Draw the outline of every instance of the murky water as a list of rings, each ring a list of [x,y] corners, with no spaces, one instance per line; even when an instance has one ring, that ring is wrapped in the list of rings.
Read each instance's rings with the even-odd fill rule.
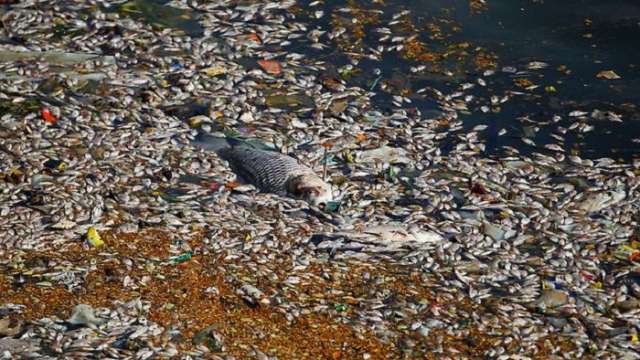
[[[391,15],[407,9],[419,38],[436,52],[454,44],[468,43],[472,47],[480,46],[496,56],[496,74],[487,78],[469,62],[452,60],[445,63],[445,69],[453,71],[453,76],[440,76],[434,72],[413,74],[409,69],[420,61],[407,61],[393,53],[384,55],[381,61],[362,60],[358,65],[363,74],[369,74],[368,81],[360,81],[363,86],[371,85],[374,71],[381,68],[383,79],[401,79],[401,85],[413,89],[430,86],[443,91],[451,91],[464,82],[475,83],[480,76],[488,83],[486,87],[477,86],[470,92],[477,97],[469,106],[470,113],[463,116],[468,129],[482,123],[489,126],[485,133],[488,153],[500,153],[505,144],[524,152],[541,151],[540,147],[522,143],[523,136],[539,145],[557,142],[551,134],[564,138],[560,145],[575,154],[590,158],[607,157],[629,159],[639,154],[640,116],[637,109],[640,98],[640,46],[640,3],[628,0],[602,2],[593,0],[550,2],[526,0],[489,0],[485,8],[474,12],[468,0],[407,1],[403,0],[371,5],[360,4],[364,9],[384,11],[379,23],[364,29],[370,31],[379,26],[385,26],[392,20]],[[605,120],[589,119],[588,124],[594,127],[592,131],[564,133],[563,128],[569,128],[575,120],[567,115],[573,111],[584,111],[590,114],[595,110],[612,111],[622,116],[622,123]],[[485,113],[481,106],[490,104],[491,96],[501,97],[513,90],[524,93]],[[601,71],[614,71],[621,79],[610,80],[596,77]],[[413,101],[422,111],[433,109],[433,102]],[[546,67],[532,71],[526,66],[533,61],[547,63]],[[343,1],[329,1],[326,5],[327,11],[344,6]],[[389,99],[381,91],[378,104],[383,110]],[[436,39],[432,23],[441,28],[444,39]],[[340,65],[340,57],[332,53],[327,58]],[[521,87],[513,85],[519,79],[527,79]],[[502,128],[508,131],[504,136],[497,135]],[[315,52],[315,56],[325,56],[320,52]],[[529,86],[538,86],[533,89],[524,89]],[[502,72],[505,67],[511,72]],[[560,120],[551,120],[558,115]]]
[[[640,137],[640,116],[638,109],[640,90],[640,3],[628,0],[602,1],[591,0],[554,2],[501,0],[488,1],[488,10],[479,14],[471,14],[461,1],[441,1],[443,6],[447,3],[456,3],[451,16],[463,25],[459,37],[476,44],[480,44],[496,52],[501,65],[522,68],[530,61],[540,61],[548,63],[549,67],[540,71],[535,83],[541,85],[541,91],[546,86],[553,86],[557,91],[552,93],[538,92],[539,96],[522,98],[518,101],[509,102],[499,114],[481,115],[475,114],[469,123],[485,123],[489,125],[490,145],[514,144],[510,139],[499,139],[496,135],[498,127],[512,127],[516,117],[529,116],[532,120],[544,123],[556,114],[564,117],[573,110],[581,110],[591,112],[596,109],[614,111],[623,116],[623,123],[591,120],[596,129],[581,136],[567,137],[567,146],[580,150],[582,156],[591,157],[609,156],[616,158],[629,158],[639,153],[640,145],[632,140]],[[614,80],[598,79],[597,73],[611,69],[622,78]],[[511,83],[507,77],[499,77],[493,91],[508,87]],[[547,128],[538,135],[544,139],[554,128]],[[434,5],[414,10],[420,12],[434,11]]]
[[[483,132],[489,154],[500,155],[510,146],[523,153],[548,151],[543,145],[555,144],[574,154],[589,158],[609,157],[627,160],[640,155],[640,76],[640,3],[630,0],[599,1],[595,0],[568,0],[561,3],[536,0],[489,0],[485,2],[462,0],[409,1],[399,0],[365,2],[329,0],[311,8],[308,0],[300,3],[298,16],[311,24],[310,28],[334,30],[344,26],[348,35],[346,41],[335,38],[322,50],[312,48],[307,38],[296,39],[284,51],[302,53],[313,59],[326,61],[325,78],[345,80],[351,86],[358,86],[375,92],[375,106],[383,111],[393,108],[392,96],[401,93],[411,99],[412,105],[425,114],[438,111],[438,103],[433,97],[418,95],[417,89],[434,88],[446,94],[456,91],[464,83],[474,84],[475,88],[465,91],[468,110],[460,112],[467,131],[480,124],[488,126]],[[135,16],[146,16],[157,25],[179,27],[192,36],[201,36],[201,29],[195,20],[198,16],[181,10],[170,17],[160,1],[139,0],[122,5]],[[381,27],[391,29],[392,36],[413,37],[423,45],[412,53],[407,51],[383,52],[377,60],[352,55],[380,45]],[[612,121],[606,111],[619,115],[622,121]],[[578,110],[586,115],[577,118],[568,115]],[[452,143],[444,141],[443,150],[451,147]],[[318,9],[326,14],[316,19]],[[427,70],[415,71],[415,66],[421,66]],[[620,78],[608,80],[606,74]],[[252,65],[256,59],[246,59]]]

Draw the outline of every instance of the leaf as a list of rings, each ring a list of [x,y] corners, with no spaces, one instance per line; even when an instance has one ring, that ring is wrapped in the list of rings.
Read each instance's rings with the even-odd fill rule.
[[[359,133],[355,135],[357,136],[355,136],[358,141],[365,141],[367,138],[366,134],[362,132]]]
[[[41,111],[41,115],[45,122],[50,123],[48,124],[55,125],[56,123],[57,119],[47,108],[43,108]]]
[[[215,66],[208,67],[201,70],[203,73],[210,77],[214,77],[226,73],[226,68],[221,65],[213,65]]]
[[[282,69],[280,64],[278,61],[274,60],[269,60],[263,59],[265,60],[258,60],[257,62],[261,67],[264,71],[270,74],[276,75],[280,74]]]
[[[618,74],[611,70],[606,70],[608,71],[602,71],[597,74],[596,77],[600,79],[606,79],[610,80],[621,79],[621,78]]]
[[[261,44],[262,44],[262,42],[259,36],[255,33],[249,33],[251,34],[247,35],[247,40],[255,41],[256,43]]]
[[[241,185],[237,182],[235,181],[231,181],[225,184],[225,188],[232,190],[236,188]]]

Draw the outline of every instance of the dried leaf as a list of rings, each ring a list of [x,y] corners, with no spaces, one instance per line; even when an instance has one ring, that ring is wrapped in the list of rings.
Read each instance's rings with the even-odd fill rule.
[[[232,181],[225,184],[225,188],[229,190],[232,190],[236,188],[241,185],[239,183],[235,181]]]
[[[606,79],[610,80],[619,79],[621,78],[618,74],[611,70],[606,70],[608,71],[602,71],[597,74],[596,77],[600,79]]]
[[[258,60],[257,62],[261,67],[263,70],[270,74],[277,75],[281,73],[281,66],[279,62],[275,60]]]
[[[488,191],[482,184],[478,183],[474,183],[471,188],[471,193],[481,195],[488,194]]]
[[[366,141],[367,137],[366,134],[361,132],[361,133],[356,134],[356,136],[355,136],[358,141]]]
[[[249,33],[251,34],[247,35],[247,40],[255,41],[256,43],[261,44],[262,44],[262,42],[259,36],[255,33]]]
[[[210,77],[213,77],[226,73],[226,68],[221,65],[213,65],[215,66],[208,67],[201,70],[203,73]]]

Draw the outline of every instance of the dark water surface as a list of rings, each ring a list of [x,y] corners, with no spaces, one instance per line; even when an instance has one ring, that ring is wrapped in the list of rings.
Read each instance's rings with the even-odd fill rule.
[[[480,44],[497,52],[500,65],[521,68],[531,61],[540,61],[548,63],[549,67],[539,72],[540,76],[535,83],[546,86],[555,86],[557,92],[533,99],[522,99],[509,103],[501,113],[476,117],[473,122],[492,124],[497,123],[503,127],[514,121],[514,117],[531,114],[531,118],[546,121],[553,113],[565,117],[568,112],[575,110],[592,111],[596,109],[614,111],[623,116],[623,123],[614,123],[607,121],[589,120],[596,128],[582,136],[567,139],[569,145],[581,150],[581,156],[590,157],[607,156],[629,158],[637,155],[640,145],[632,140],[640,138],[640,115],[638,111],[640,100],[640,2],[631,0],[598,1],[594,0],[541,1],[488,0],[488,10],[479,14],[471,14],[461,1],[454,1],[456,10],[452,12],[453,17],[462,24],[459,36],[473,43]],[[422,2],[405,2],[419,12],[437,11],[436,1],[427,6]],[[595,75],[604,70],[612,70],[622,78],[615,80],[598,79]],[[494,144],[500,146],[503,142],[493,137]],[[444,6],[452,1],[438,1]],[[562,66],[571,72],[557,70]]]
[[[425,114],[439,110],[434,96],[419,95],[418,89],[433,88],[447,95],[459,91],[462,83],[475,84],[459,98],[465,100],[468,110],[460,112],[465,132],[479,125],[487,125],[480,135],[486,141],[486,152],[491,155],[503,155],[511,147],[522,153],[540,152],[553,153],[544,145],[557,145],[571,154],[587,158],[609,157],[628,161],[640,155],[640,0],[569,0],[559,1],[525,0],[444,0],[415,1],[401,0],[370,1],[356,0],[329,0],[322,2],[304,0],[298,3],[296,17],[310,24],[309,28],[331,31],[346,27],[345,34],[328,41],[326,34],[320,41],[328,47],[320,50],[311,47],[307,38],[298,39],[282,50],[304,54],[315,61],[324,60],[328,66],[324,77],[345,80],[349,86],[358,86],[375,92],[375,106],[382,111],[391,111],[393,95],[403,94],[412,100],[412,105]],[[380,28],[391,29],[390,37],[414,38],[429,52],[435,53],[438,60],[408,56],[401,51],[383,51],[378,59],[362,56],[372,49],[394,45],[389,39],[381,40]],[[148,3],[160,4],[159,0],[136,0],[136,9],[155,11]],[[178,28],[192,29],[180,13]],[[160,14],[149,20],[156,22],[166,21]],[[476,60],[486,54],[489,61],[479,64]],[[623,121],[612,121],[607,112],[611,112]],[[603,78],[603,74],[616,75],[617,79]],[[444,150],[454,145],[445,141]],[[345,74],[345,65],[354,67]],[[576,112],[584,112],[585,116],[575,116]],[[321,10],[324,16],[314,16]],[[191,34],[197,37],[200,29]],[[256,59],[247,59],[253,65]]]
[[[410,66],[419,65],[420,61],[406,61],[392,53],[386,53],[381,62],[365,60],[358,65],[367,73],[378,67],[386,78],[403,78],[413,90],[425,86],[431,86],[444,92],[453,91],[463,82],[475,83],[480,76],[486,81],[487,87],[477,86],[466,93],[477,96],[469,105],[470,113],[463,116],[467,129],[482,124],[489,126],[482,134],[487,138],[487,152],[498,154],[506,144],[525,153],[544,150],[541,145],[555,143],[574,154],[589,158],[609,157],[627,160],[638,156],[640,147],[640,22],[640,2],[632,0],[599,1],[595,0],[540,1],[526,0],[487,0],[485,8],[474,12],[468,0],[402,1],[360,4],[366,10],[383,10],[382,23],[369,27],[367,37],[375,27],[386,25],[392,14],[407,10],[417,29],[418,39],[434,49],[456,43],[469,43],[471,47],[479,46],[496,55],[496,75],[482,76],[483,72],[466,63],[453,77],[415,75],[409,71]],[[568,116],[572,111],[582,111],[592,114],[593,110],[610,111],[622,116],[622,123],[588,116],[585,120]],[[491,96],[503,97],[511,91],[518,91],[525,94],[515,97],[486,113],[481,110],[482,105],[490,105]],[[432,32],[422,25],[434,22],[442,27],[446,40],[433,41]],[[590,131],[565,130],[578,120],[594,128]],[[513,86],[517,78],[525,79],[538,88],[526,89]],[[606,79],[596,77],[601,71],[614,71],[621,79]],[[344,1],[328,1],[326,7],[329,12],[346,5]],[[527,69],[530,62],[543,62],[549,65],[541,69]],[[434,104],[415,102],[421,110],[426,110]],[[522,136],[534,140],[536,147],[522,142]],[[460,65],[451,60],[447,66],[451,69],[460,69]],[[504,136],[497,136],[501,128],[508,131]],[[377,104],[384,108],[384,98]]]

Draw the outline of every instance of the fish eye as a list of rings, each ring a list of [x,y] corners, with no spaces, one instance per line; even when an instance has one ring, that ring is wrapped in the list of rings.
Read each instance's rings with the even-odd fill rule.
[[[313,196],[319,196],[320,194],[319,190],[316,188],[310,188],[305,190],[303,194],[308,197]]]

